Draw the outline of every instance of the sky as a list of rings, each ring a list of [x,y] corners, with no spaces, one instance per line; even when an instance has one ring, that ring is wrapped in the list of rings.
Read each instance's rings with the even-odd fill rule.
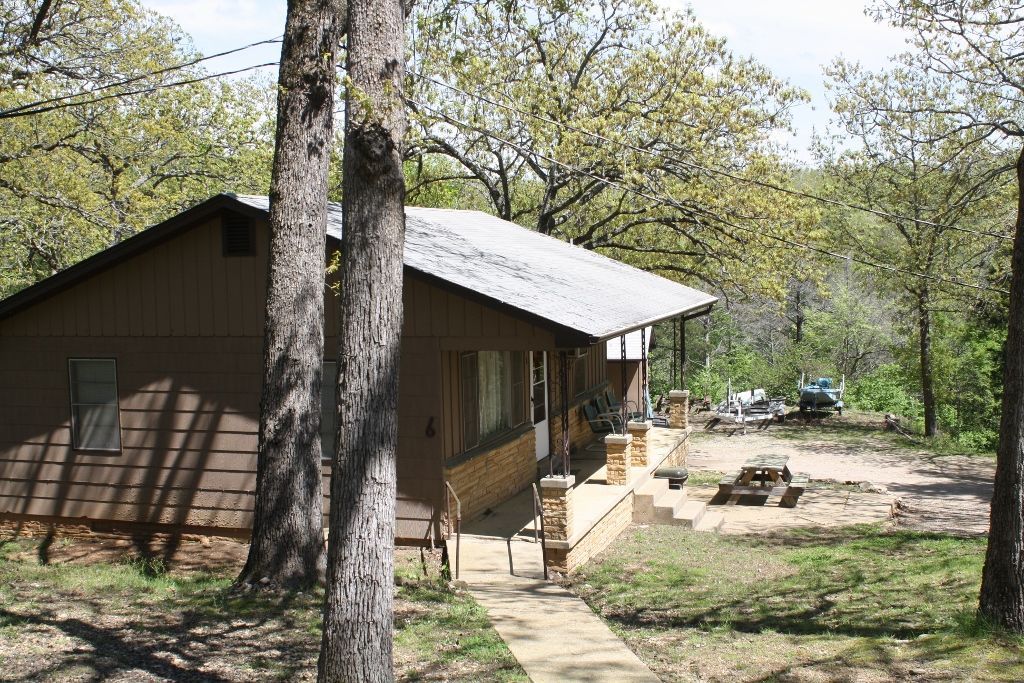
[[[726,38],[731,49],[738,54],[753,57],[770,68],[777,76],[808,91],[812,101],[793,110],[794,136],[783,139],[799,161],[810,161],[808,148],[814,130],[823,133],[830,117],[821,68],[840,56],[861,63],[869,69],[884,68],[891,56],[905,48],[905,34],[889,26],[876,23],[864,15],[864,0],[659,0],[668,8],[682,10],[688,5],[710,32]],[[205,54],[215,53],[281,34],[284,26],[285,0],[142,0],[152,9],[173,18],[192,36],[198,49]],[[270,45],[211,62],[209,69],[225,70],[278,59],[280,46]]]

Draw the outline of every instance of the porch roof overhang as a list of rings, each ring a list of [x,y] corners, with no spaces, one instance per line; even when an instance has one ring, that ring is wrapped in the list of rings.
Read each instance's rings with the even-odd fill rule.
[[[708,314],[717,297],[479,211],[407,207],[404,261],[406,268],[431,282],[553,331],[558,347],[589,346],[667,319]],[[340,242],[342,235],[342,205],[331,203],[328,209],[328,236]],[[238,201],[263,212],[269,208],[267,197],[239,196]]]

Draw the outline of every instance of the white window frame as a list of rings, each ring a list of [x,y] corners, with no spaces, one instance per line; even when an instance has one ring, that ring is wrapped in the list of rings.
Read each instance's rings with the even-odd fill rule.
[[[116,358],[110,357],[70,357],[67,361],[67,369],[72,449],[77,451],[94,452],[121,453],[123,448],[123,438],[120,417],[120,400]],[[116,430],[118,444],[116,448],[106,448],[81,445],[78,440],[79,436],[77,422],[75,418],[77,406],[100,405],[106,405],[102,404],[75,403],[74,380],[72,372],[72,364],[77,361],[100,362],[108,362],[112,364],[114,377],[114,392],[115,412],[117,425]]]

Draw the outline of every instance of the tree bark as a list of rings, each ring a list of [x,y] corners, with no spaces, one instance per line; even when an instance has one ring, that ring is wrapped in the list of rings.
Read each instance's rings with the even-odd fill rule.
[[[335,1],[329,0],[289,0],[279,73],[278,112],[270,196],[270,247],[263,358],[263,381],[260,407],[257,476],[252,537],[248,559],[237,582],[253,584],[268,581],[270,587],[305,588],[321,580],[325,563],[322,508],[320,413],[324,314],[325,242],[329,160],[332,144],[336,57],[341,28]]]
[[[403,94],[404,62],[404,13],[400,0],[348,0],[348,74],[350,81],[347,106],[343,191],[344,231],[342,244],[341,325],[338,354],[339,398],[336,450],[331,487],[330,533],[319,681],[393,681],[392,642],[398,391],[402,318],[403,248],[405,227],[402,146],[406,128]]]
[[[1009,317],[1004,370],[1004,388],[996,471],[990,518],[990,530],[979,601],[979,613],[984,619],[1016,633],[1024,633],[1024,148],[1017,160],[1018,210],[1012,260],[1012,279],[1009,300]]]
[[[931,338],[930,299],[927,287],[922,287],[917,294],[917,301],[919,332],[919,348],[920,374],[924,407],[924,432],[926,437],[933,437],[937,435],[937,418],[932,365],[932,342]]]

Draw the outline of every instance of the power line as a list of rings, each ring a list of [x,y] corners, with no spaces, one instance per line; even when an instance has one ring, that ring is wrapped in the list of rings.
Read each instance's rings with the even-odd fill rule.
[[[841,202],[737,175],[721,169],[714,169],[645,149],[514,107],[442,82],[412,71],[414,75],[470,97],[504,109],[528,116],[611,143],[699,170],[785,193],[891,218],[1003,239],[1013,239],[1005,235],[973,231],[960,227],[905,217],[899,215]],[[82,101],[66,102],[71,99],[164,73],[181,69],[196,63],[241,51],[258,45],[279,42],[279,39],[269,39],[238,48],[128,79],[119,83],[1,111],[0,119],[22,117],[67,108],[92,104],[110,99],[148,93],[278,65],[278,62],[269,62],[173,82],[158,84],[140,89],[114,93]],[[685,207],[674,200],[656,196],[591,173],[535,151],[530,152],[492,132],[459,120],[430,106],[408,99],[410,103],[428,110],[461,128],[469,128],[516,150],[521,154],[531,153],[569,171],[666,206],[692,213],[692,207]],[[870,267],[978,290],[1008,294],[1007,290],[973,284],[878,263],[857,257],[841,254],[779,236],[760,232],[715,216],[714,220],[728,227],[766,237],[794,247],[815,252],[845,261],[852,261]]]
[[[752,228],[733,223],[719,217],[714,217],[717,221],[729,227],[781,242],[789,246],[814,252],[844,261],[852,261],[870,267],[894,273],[899,273],[937,282],[986,291],[1008,294],[1008,290],[969,283],[958,280],[905,269],[872,261],[854,256],[841,254],[766,232],[760,232]],[[570,172],[585,176],[607,185],[643,198],[661,205],[689,212],[690,208],[680,204],[675,200],[659,196],[624,185],[614,180],[602,177],[533,150],[535,155]],[[527,152],[523,147],[481,127],[457,119],[431,106],[407,99],[412,105],[428,110],[452,124],[481,134],[522,154]]]
[[[561,128],[589,136],[602,142],[615,144],[637,152],[704,172],[725,177],[737,181],[834,206],[865,212],[884,218],[907,221],[926,226],[947,229],[977,235],[1012,241],[1013,236],[987,231],[978,231],[958,226],[909,217],[861,205],[853,204],[743,176],[724,169],[710,167],[668,155],[662,152],[643,148],[624,141],[613,139],[603,135],[568,123],[560,122],[538,113],[524,110],[477,93],[473,93],[456,86],[415,71],[410,71],[413,75],[467,97],[475,99],[523,116],[528,116]]]
[[[134,83],[156,76],[184,69],[200,63],[248,50],[263,45],[280,43],[283,37],[277,36],[218,53],[197,58],[185,62],[144,73],[119,81],[65,95],[35,101],[0,111],[0,118],[14,118],[18,115],[27,115],[51,111],[59,107],[48,106]],[[213,77],[230,75],[268,66],[275,66],[276,62],[247,67],[232,71],[209,75]],[[105,96],[84,101],[82,105],[109,98]],[[118,93],[117,96],[135,94],[144,91]],[[182,81],[182,85],[190,81]]]
[[[133,90],[121,91],[85,100],[58,103],[29,110],[16,111],[12,113],[0,112],[0,119],[18,118],[45,113],[58,110],[90,105],[107,100],[143,94],[147,94],[161,90],[193,84],[227,76],[235,75],[271,66],[277,66],[279,62],[269,62],[237,69],[194,77],[173,82],[156,84],[142,88]]]

